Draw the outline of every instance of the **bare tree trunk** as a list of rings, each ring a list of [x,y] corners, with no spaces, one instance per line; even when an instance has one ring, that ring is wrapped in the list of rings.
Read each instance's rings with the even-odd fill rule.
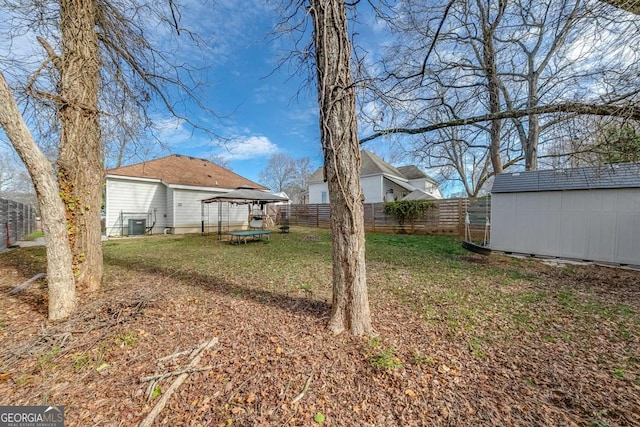
[[[314,22],[314,38],[318,84],[321,135],[324,157],[325,178],[328,182],[333,250],[333,306],[328,328],[337,334],[347,330],[356,335],[368,335],[373,332],[369,307],[365,263],[365,244],[363,196],[360,183],[360,154],[357,133],[355,98],[350,69],[351,46],[348,37],[345,5],[342,0],[311,0],[311,11]]]
[[[100,154],[101,150],[98,110],[98,92],[100,73],[100,56],[96,26],[97,4],[95,0],[59,0],[62,38],[61,97],[63,101],[59,110],[62,129],[60,154],[58,162],[60,191],[66,206],[67,220],[70,224],[69,241],[73,255],[73,262],[78,288],[84,291],[93,292],[99,290],[103,272],[100,218],[104,172]]]
[[[22,118],[17,105],[2,73],[0,73],[0,124],[27,168],[32,179],[36,192],[42,220],[42,226],[46,238],[48,301],[49,320],[58,320],[68,317],[73,311],[76,305],[75,286],[72,268],[72,260],[70,248],[67,242],[67,231],[64,206],[59,196],[55,178],[55,173],[51,164],[39,149]]]
[[[532,114],[528,116],[528,131],[526,140],[526,144],[524,144],[525,164],[525,170],[530,171],[537,170],[538,166],[538,148],[540,133],[540,127],[539,116],[536,114]],[[534,74],[532,65],[530,67],[528,89],[529,90],[527,104],[527,108],[529,109],[537,106],[538,102],[537,96],[538,94],[538,83],[537,78]]]
[[[481,1],[477,0],[477,5],[481,12],[483,41],[483,56],[489,96],[489,109],[490,115],[501,112],[500,97],[500,84],[496,61],[496,53],[494,43],[494,33],[496,28],[501,20],[507,3],[503,1],[498,2],[498,12],[493,22],[489,22],[490,18],[490,10],[485,9]],[[502,120],[492,120],[490,126],[490,141],[489,152],[494,174],[498,174],[503,172],[503,164],[500,156]]]

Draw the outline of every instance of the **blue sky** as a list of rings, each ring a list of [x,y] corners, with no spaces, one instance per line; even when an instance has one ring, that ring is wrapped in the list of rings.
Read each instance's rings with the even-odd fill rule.
[[[213,131],[225,139],[211,141],[210,137],[197,132],[193,135],[187,126],[168,115],[158,117],[163,130],[159,137],[170,146],[173,153],[205,158],[217,155],[225,158],[233,171],[252,180],[258,180],[258,174],[266,165],[270,156],[277,152],[283,152],[294,158],[309,157],[316,168],[322,164],[322,156],[319,135],[317,95],[315,85],[305,85],[307,74],[296,74],[295,64],[290,62],[278,67],[281,61],[294,47],[287,37],[275,38],[272,34],[275,25],[280,18],[274,10],[259,0],[218,0],[213,7],[207,2],[195,0],[183,10],[183,22],[211,42],[212,56],[202,60],[201,65],[208,67],[208,85],[201,95],[207,106],[226,118],[220,121],[208,120]],[[365,27],[358,30],[369,34],[366,40],[374,40],[375,32]],[[372,28],[376,23],[371,18]]]
[[[220,0],[213,6],[198,1],[183,10],[185,25],[195,26],[198,33],[211,41],[212,56],[202,60],[200,64],[208,68],[208,84],[201,96],[206,105],[224,118],[220,120],[204,119],[215,133],[223,137],[217,140],[199,132],[192,134],[188,126],[169,116],[159,116],[162,127],[161,139],[169,144],[174,153],[206,158],[216,155],[224,157],[233,171],[253,180],[257,180],[258,173],[265,167],[270,156],[279,151],[296,158],[309,157],[315,166],[319,166],[322,159],[319,138],[318,119],[315,86],[304,87],[305,75],[296,75],[293,62],[278,67],[280,61],[292,47],[284,38],[277,39],[271,35],[278,18],[275,12],[260,1],[243,2]]]

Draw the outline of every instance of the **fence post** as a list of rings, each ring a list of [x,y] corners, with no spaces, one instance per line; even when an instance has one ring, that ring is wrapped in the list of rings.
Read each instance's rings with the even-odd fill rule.
[[[463,213],[465,206],[463,206],[464,204],[464,199],[459,199],[458,202],[458,207],[457,211],[458,217],[458,235],[460,236],[464,236],[464,232],[465,226],[464,221],[465,221]]]
[[[375,217],[375,206],[373,203],[369,203],[370,208],[371,206],[371,212],[372,230],[374,233],[376,228]]]

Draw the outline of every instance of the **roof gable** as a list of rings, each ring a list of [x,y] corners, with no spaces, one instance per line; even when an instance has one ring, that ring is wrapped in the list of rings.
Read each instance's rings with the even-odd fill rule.
[[[405,166],[401,166],[397,168],[402,175],[409,180],[424,179],[431,182],[436,183],[436,181],[415,165],[407,165]]]
[[[390,175],[404,179],[406,179],[404,176],[397,168],[386,162],[372,152],[365,150],[361,150],[361,171],[360,176],[364,176],[385,174]]]
[[[214,187],[235,189],[245,185],[261,189],[267,188],[207,160],[198,158],[174,154],[174,155],[108,170],[106,174],[121,176],[141,178],[160,179],[168,184],[207,187]]]
[[[491,192],[500,193],[575,190],[629,188],[640,188],[640,163],[625,163],[627,164],[606,165],[591,167],[557,170],[544,170],[498,174],[495,178]]]
[[[306,179],[308,183],[312,183],[323,182],[324,178],[323,167],[320,167]]]
[[[437,183],[435,181],[416,166],[412,165],[402,166],[397,168],[383,160],[372,152],[365,150],[361,150],[361,169],[360,176],[386,175],[405,180],[425,179],[433,183]],[[307,178],[307,183],[316,183],[324,181],[323,168],[321,167]]]

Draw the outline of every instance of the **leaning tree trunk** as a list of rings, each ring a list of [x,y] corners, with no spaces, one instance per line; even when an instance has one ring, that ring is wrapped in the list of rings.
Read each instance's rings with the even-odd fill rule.
[[[333,300],[332,311],[328,327],[335,334],[348,330],[355,335],[367,335],[373,332],[371,322],[366,281],[363,195],[360,182],[360,156],[355,107],[355,95],[350,72],[351,49],[348,37],[345,5],[342,0],[311,0],[311,11],[314,22],[314,38],[318,84],[321,136],[324,158],[325,178],[328,182],[333,250]]]
[[[59,114],[62,129],[60,151],[58,163],[60,192],[66,206],[67,220],[69,224],[69,241],[73,255],[73,262],[77,285],[80,290],[91,292],[99,290],[103,272],[100,217],[104,173],[101,158],[100,132],[98,112],[98,90],[100,75],[100,57],[98,39],[95,28],[97,5],[96,0],[59,0],[62,36],[61,95],[63,102],[60,107]]]
[[[37,196],[44,234],[46,238],[48,301],[49,320],[57,320],[68,317],[73,311],[76,305],[75,286],[72,268],[72,258],[70,248],[67,242],[67,231],[64,206],[58,194],[58,190],[52,165],[39,149],[22,118],[17,105],[1,72],[0,75],[0,124],[25,165],[32,179]]]

